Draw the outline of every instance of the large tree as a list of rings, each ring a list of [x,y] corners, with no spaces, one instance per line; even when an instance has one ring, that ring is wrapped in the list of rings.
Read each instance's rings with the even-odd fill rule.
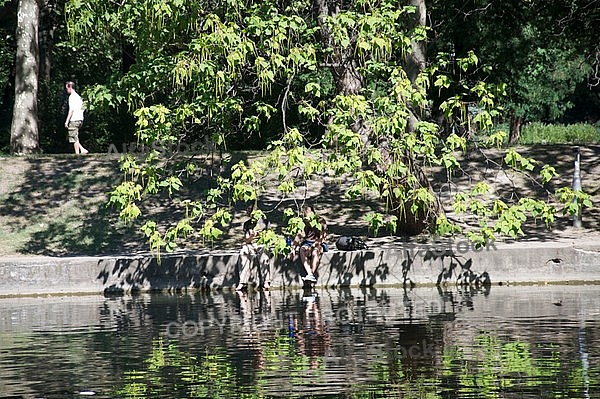
[[[432,18],[440,22],[433,27],[433,47],[438,51],[446,52],[462,58],[470,51],[477,49],[482,64],[492,69],[492,75],[483,70],[477,76],[498,83],[506,83],[506,95],[500,102],[506,110],[505,118],[510,121],[510,142],[515,145],[518,141],[523,123],[529,121],[558,122],[573,105],[571,98],[577,85],[592,76],[592,66],[598,47],[597,38],[598,2],[594,0],[551,1],[537,0],[524,2],[519,0],[499,2],[489,0],[467,1],[450,0],[438,2],[439,6],[433,7]]]
[[[15,93],[11,131],[11,152],[17,154],[25,154],[34,153],[39,150],[38,125],[38,110],[37,103],[39,63],[38,34],[40,4],[36,0],[18,0],[16,40],[17,45],[15,69]]]
[[[502,86],[488,84],[482,79],[458,80],[450,73],[448,57],[425,59],[427,34],[425,1],[380,0],[375,2],[315,0],[211,3],[187,0],[130,1],[119,3],[98,0],[86,2],[72,1],[68,10],[74,36],[113,38],[116,48],[133,47],[136,63],[110,84],[97,86],[90,92],[92,103],[125,104],[136,116],[139,142],[150,149],[143,160],[128,155],[123,161],[125,180],[111,193],[111,203],[119,205],[123,219],[132,220],[141,214],[140,203],[158,200],[182,211],[182,219],[166,227],[148,219],[142,228],[154,248],[173,248],[176,239],[194,232],[207,239],[217,238],[231,218],[231,206],[239,201],[256,201],[267,192],[264,175],[276,176],[278,199],[301,199],[305,188],[325,175],[342,176],[349,185],[347,197],[374,195],[381,201],[382,211],[366,215],[375,233],[384,226],[393,231],[419,232],[426,225],[433,226],[439,234],[454,234],[461,229],[447,220],[429,185],[431,167],[441,167],[451,171],[459,165],[455,153],[466,148],[466,139],[455,134],[442,134],[431,110],[430,92],[451,94],[438,96],[435,104],[447,118],[464,111],[465,97],[478,105],[480,112],[475,121],[483,128],[489,128]],[[164,159],[171,147],[207,138],[222,151],[256,140],[268,142],[268,153],[260,161],[236,163],[215,179],[205,194],[189,198],[181,186],[198,183],[201,174],[196,154],[183,165]],[[475,209],[483,220],[478,231],[468,233],[472,239],[482,244],[496,233],[519,235],[524,215],[530,212],[550,223],[555,211],[542,201],[530,200],[509,204],[497,200],[488,204],[474,198],[487,189],[479,184],[473,193],[458,198]],[[471,51],[453,59],[464,75],[478,66],[478,57]],[[512,151],[507,160],[511,167],[529,168],[532,163]],[[293,210],[286,210],[289,234],[302,224]],[[277,248],[285,248],[283,237],[272,237]],[[551,169],[544,168],[544,182],[552,176]],[[501,134],[492,137],[492,141],[501,142]]]
[[[15,53],[14,38],[16,22],[16,11],[15,7],[12,3],[0,0],[0,34],[3,39],[0,43],[0,90],[2,93],[2,98],[0,102],[0,124],[3,128],[0,132],[0,136],[4,139],[0,139],[0,148],[3,148],[5,143],[9,143],[10,131],[10,115],[12,112],[12,108],[14,92],[14,57]]]

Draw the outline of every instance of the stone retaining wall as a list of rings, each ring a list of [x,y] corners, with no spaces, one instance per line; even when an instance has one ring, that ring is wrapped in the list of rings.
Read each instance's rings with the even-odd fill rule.
[[[585,283],[600,282],[600,243],[590,241],[560,242],[537,242],[502,244],[490,244],[487,248],[477,251],[467,246],[454,245],[418,246],[399,243],[391,247],[348,252],[334,250],[324,254],[319,271],[318,286],[336,287],[343,286],[379,286],[409,284],[414,285],[431,285],[439,283],[501,284],[520,283]],[[97,257],[13,257],[0,259],[0,295],[23,295],[85,293],[125,293],[130,291],[205,289],[231,289],[237,282],[238,252],[212,252],[208,253],[184,253],[162,257],[160,264],[152,255]],[[272,288],[303,287],[300,263],[296,261],[278,260],[273,267]]]

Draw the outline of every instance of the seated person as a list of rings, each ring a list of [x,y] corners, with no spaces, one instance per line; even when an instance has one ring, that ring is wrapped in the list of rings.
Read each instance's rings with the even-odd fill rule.
[[[327,231],[327,225],[324,218],[317,216],[312,206],[306,206],[304,209],[304,220],[305,226],[303,232],[299,232],[293,243],[300,244],[299,253],[302,264],[307,274],[304,280],[313,283],[317,281],[315,274],[320,263],[321,256],[324,251],[325,240]]]
[[[271,259],[268,248],[257,245],[254,241],[258,234],[257,229],[257,224],[264,229],[269,228],[269,223],[265,218],[252,215],[253,205],[246,211],[251,217],[243,223],[244,236],[239,258],[240,262],[239,282],[236,288],[237,292],[247,288],[251,273],[251,270],[258,259],[260,284],[266,291],[270,288],[271,278]]]

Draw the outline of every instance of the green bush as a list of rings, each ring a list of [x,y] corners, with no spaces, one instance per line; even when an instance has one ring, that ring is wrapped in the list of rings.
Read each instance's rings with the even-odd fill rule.
[[[596,144],[600,143],[600,126],[596,126],[584,123],[580,123],[569,125],[551,125],[538,122],[534,122],[523,126],[521,137],[518,143],[523,145],[534,144]]]

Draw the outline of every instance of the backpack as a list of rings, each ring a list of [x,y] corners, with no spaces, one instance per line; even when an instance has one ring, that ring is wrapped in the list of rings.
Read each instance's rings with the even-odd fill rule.
[[[364,241],[361,238],[353,236],[340,236],[336,242],[336,248],[339,250],[349,251],[358,250],[368,249],[368,247]]]

